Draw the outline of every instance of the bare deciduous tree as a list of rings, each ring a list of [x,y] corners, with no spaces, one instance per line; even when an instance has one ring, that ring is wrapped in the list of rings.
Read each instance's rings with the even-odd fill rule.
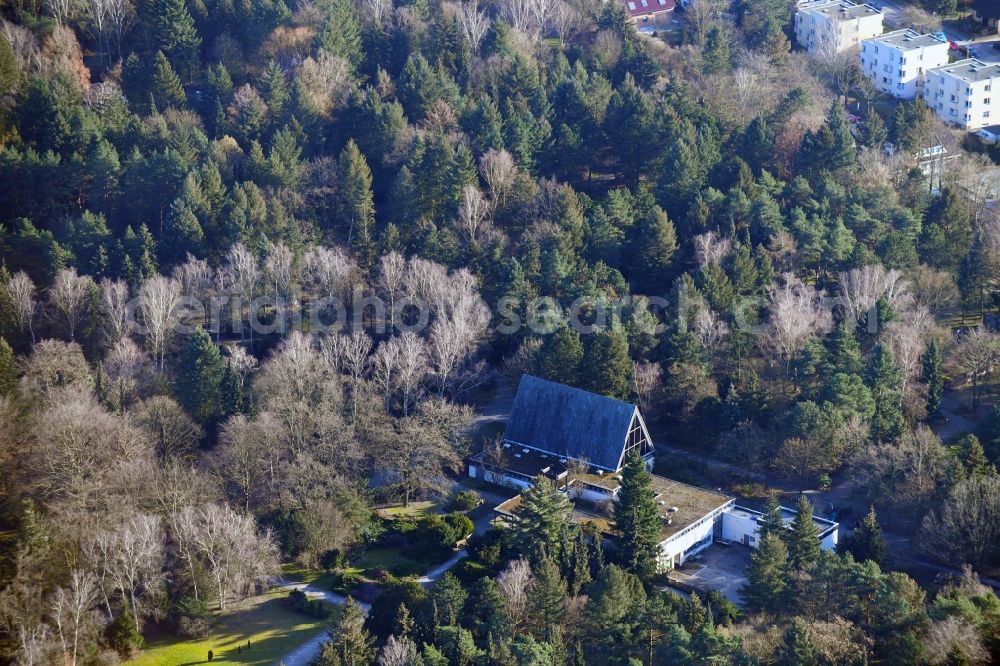
[[[161,591],[160,587],[164,578],[163,567],[165,557],[164,536],[162,522],[159,517],[138,512],[111,529],[99,530],[85,546],[85,551],[101,585],[106,600],[119,597],[132,616],[137,631],[141,631],[141,621]]]
[[[977,568],[994,561],[1000,548],[1000,478],[990,475],[971,476],[958,483],[938,510],[931,512],[923,521],[919,543],[922,551],[941,561],[968,563]]]
[[[158,395],[147,399],[136,405],[129,413],[134,423],[147,434],[152,443],[158,458],[164,462],[174,459],[191,458],[204,435],[204,431],[175,400],[167,396]]]
[[[954,351],[953,362],[959,371],[964,374],[972,389],[972,409],[978,409],[982,394],[983,386],[988,383],[989,376],[1000,361],[1000,335],[988,330],[985,326],[980,326],[966,332],[959,341]]]
[[[68,332],[70,340],[74,340],[76,330],[85,313],[87,297],[94,282],[88,277],[78,275],[75,268],[67,268],[58,272],[50,289],[49,297],[52,307],[62,316]]]
[[[393,251],[381,257],[379,263],[378,286],[384,297],[388,299],[388,307],[390,315],[390,333],[395,329],[395,304],[403,285],[406,273],[406,260],[397,252]]]
[[[235,243],[227,254],[225,271],[227,276],[227,283],[231,285],[239,301],[236,305],[239,316],[241,342],[244,338],[244,329],[242,312],[244,307],[248,307],[248,315],[252,320],[253,314],[249,309],[254,308],[254,299],[261,276],[261,271],[256,257],[241,243]],[[249,340],[253,343],[253,325],[250,329]]]
[[[152,277],[143,283],[139,291],[138,302],[144,325],[147,343],[154,358],[158,360],[158,366],[161,373],[164,369],[165,355],[167,344],[172,339],[177,321],[177,313],[181,300],[181,286],[177,281],[157,275]]]
[[[257,586],[270,580],[278,571],[278,551],[276,543],[268,532],[258,533],[253,517],[237,513],[223,505],[209,504],[194,510],[194,515],[191,521],[193,533],[189,535],[198,556],[203,562],[215,585],[219,610],[225,611],[228,600],[234,596],[239,601],[246,598]]]
[[[968,664],[983,664],[990,663],[990,657],[976,626],[960,616],[949,616],[931,623],[924,640],[924,644],[930,664],[946,664],[956,660]]]
[[[728,238],[723,238],[713,231],[710,231],[694,237],[693,241],[695,249],[696,257],[699,266],[714,265],[718,265],[729,254],[731,247],[731,242]]]
[[[636,361],[633,366],[633,388],[642,409],[646,410],[650,409],[653,395],[662,387],[662,370],[659,364],[645,361]]]
[[[119,409],[126,409],[144,372],[148,366],[148,358],[138,346],[128,336],[119,339],[106,355],[104,359],[104,368],[110,382],[114,389],[116,401]]]
[[[130,295],[128,284],[121,280],[112,280],[105,278],[101,283],[101,310],[106,341],[111,344],[116,343],[128,334],[132,323],[131,318],[133,314],[129,299]]]
[[[75,569],[70,573],[68,587],[58,586],[50,599],[50,612],[63,653],[67,657],[67,662],[73,666],[77,664],[78,653],[82,642],[89,639],[97,632],[101,623],[94,610],[99,600],[99,590],[97,578],[91,573]]]
[[[879,264],[873,264],[841,273],[839,277],[840,283],[839,303],[848,315],[856,322],[875,307],[879,300],[883,298],[898,311],[907,308],[912,300],[907,283],[903,280],[900,272],[894,269],[886,270]]]
[[[458,5],[457,15],[459,23],[467,40],[471,45],[473,54],[477,54],[482,40],[489,28],[490,21],[486,14],[478,9],[478,0],[466,0]]]
[[[489,191],[491,207],[491,217],[495,212],[497,208],[505,206],[516,179],[518,171],[514,160],[510,153],[503,149],[491,149],[480,157],[479,169]]]
[[[766,335],[761,339],[763,344],[772,349],[788,364],[810,336],[828,332],[832,327],[833,321],[832,314],[824,301],[823,293],[806,284],[791,274],[783,274],[780,284],[771,285],[768,294],[770,304]]]
[[[505,569],[498,575],[496,580],[510,620],[513,626],[517,627],[525,621],[528,607],[528,592],[534,579],[529,562],[525,559],[511,560]]]
[[[468,244],[475,246],[481,245],[489,236],[491,225],[489,220],[490,208],[489,203],[477,187],[471,184],[464,187],[462,193],[462,200],[459,207],[457,222],[457,228]]]
[[[398,382],[402,395],[403,416],[408,416],[411,402],[415,399],[419,386],[428,373],[426,343],[413,333],[408,331],[386,343],[396,345],[398,349]]]
[[[33,329],[33,320],[37,310],[37,302],[35,298],[35,285],[29,276],[23,271],[18,271],[8,280],[6,288],[13,305],[15,319],[19,329],[29,331],[33,343],[35,343],[35,337]]]
[[[377,666],[410,666],[411,664],[418,663],[418,654],[416,646],[414,642],[406,636],[398,637],[394,635],[390,635],[380,652],[377,661]]]

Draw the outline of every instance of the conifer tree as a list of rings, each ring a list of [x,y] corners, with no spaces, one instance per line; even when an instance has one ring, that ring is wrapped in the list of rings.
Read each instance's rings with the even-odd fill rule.
[[[788,550],[783,540],[772,532],[760,541],[760,547],[751,554],[751,561],[746,571],[747,581],[740,592],[747,609],[751,611],[766,611],[781,607],[785,600],[785,595],[788,585]]]
[[[789,561],[792,568],[798,572],[809,568],[818,560],[820,551],[819,534],[818,528],[813,520],[813,505],[806,495],[801,494],[796,506],[797,513],[792,521],[791,528],[788,538]]]
[[[224,412],[224,401],[221,388],[224,371],[224,363],[218,349],[205,329],[197,327],[185,340],[177,360],[177,371],[174,386],[174,392],[177,400],[195,420],[202,424],[214,423]]]
[[[590,563],[591,555],[591,548],[583,529],[577,529],[574,535],[571,568],[569,578],[569,589],[574,596],[579,594],[580,590],[592,580]]]
[[[723,30],[720,25],[714,25],[707,33],[702,51],[702,69],[707,75],[728,70],[731,66],[730,40]]]
[[[633,453],[628,456],[622,471],[622,480],[617,499],[613,507],[613,527],[620,536],[619,549],[622,563],[626,568],[642,578],[649,579],[656,571],[657,566],[659,535],[661,521],[654,498],[651,482],[651,476],[642,458]]]
[[[859,373],[862,368],[862,355],[860,345],[851,326],[845,320],[838,324],[828,342],[824,363],[824,375],[829,378],[838,373],[853,375]]]
[[[186,97],[180,79],[165,56],[162,51],[158,51],[154,57],[149,86],[150,92],[158,110],[165,110],[169,108],[182,108],[186,102]]]
[[[0,336],[0,397],[7,396],[11,396],[16,388],[18,377],[16,360],[12,349],[4,338]]]
[[[761,543],[766,536],[772,533],[785,540],[786,535],[786,531],[781,511],[778,494],[772,491],[768,496],[762,515],[758,520],[758,530],[757,535],[758,543]]]
[[[546,337],[538,356],[539,360],[539,365],[538,369],[540,376],[553,381],[573,386],[579,386],[580,380],[580,368],[584,353],[579,333],[565,324],[551,334]]]
[[[875,348],[868,369],[867,380],[875,405],[875,410],[871,423],[871,438],[877,442],[890,442],[895,440],[903,433],[904,421],[901,405],[902,397],[901,393],[902,377],[889,349],[884,343],[879,343]]]
[[[166,55],[174,66],[188,79],[193,77],[199,61],[198,52],[201,42],[192,17],[187,8],[184,0],[155,0],[152,7],[153,15],[152,26],[153,40],[155,48]]]
[[[366,159],[353,140],[350,140],[341,153],[338,164],[338,206],[340,214],[349,227],[349,240],[356,253],[360,265],[366,270],[373,266],[375,249],[373,239],[375,212],[372,189],[372,175]]]
[[[195,256],[201,256],[201,246],[204,239],[204,234],[198,219],[190,207],[178,199],[174,204],[165,222],[163,234],[157,244],[157,252],[161,266],[170,267],[183,262],[189,253]]]
[[[546,555],[541,560],[535,570],[535,579],[529,594],[529,609],[533,622],[539,629],[539,635],[542,640],[551,641],[558,628],[559,623],[565,615],[565,601],[567,590],[566,582],[561,577],[558,567],[552,558]]]
[[[342,58],[355,68],[361,63],[363,55],[361,34],[357,12],[349,0],[335,0],[329,5],[328,16],[321,29],[317,38],[319,46],[331,54]]]
[[[592,392],[620,399],[627,399],[630,393],[632,365],[629,353],[626,333],[620,323],[615,322],[609,329],[598,331],[588,337],[582,367],[583,375],[590,380],[585,388]]]
[[[672,259],[678,247],[676,230],[664,211],[658,207],[654,207],[648,214],[637,223],[637,233],[633,242],[632,255],[635,274],[634,285],[639,292],[645,294],[664,294],[669,287],[668,280]]]
[[[887,545],[880,526],[879,526],[875,509],[871,508],[869,512],[849,534],[842,538],[838,546],[838,552],[845,553],[851,553],[855,561],[860,562],[871,560],[881,567],[885,565],[887,554]]]
[[[438,625],[457,625],[460,612],[466,601],[468,595],[455,575],[447,571],[435,584],[431,596],[434,605]]]
[[[922,357],[922,378],[927,388],[926,408],[928,417],[933,418],[937,416],[940,410],[944,383],[941,352],[937,340],[932,338],[927,347]]]
[[[521,501],[514,510],[511,522],[511,539],[514,546],[523,554],[534,556],[544,553],[551,554],[555,553],[558,546],[560,532],[564,523],[568,521],[572,511],[571,505],[565,494],[558,491],[550,480],[543,476],[538,476],[534,481],[532,486],[522,494]]]
[[[979,438],[974,434],[965,435],[959,442],[963,462],[966,470],[969,476],[981,476],[990,474],[996,471],[988,459]]]
[[[777,662],[778,666],[818,666],[820,662],[817,653],[816,648],[809,635],[808,629],[799,618],[795,618],[785,633],[784,642],[779,651]]]
[[[374,641],[364,626],[365,615],[359,604],[349,597],[346,604],[344,604],[338,618],[329,630],[329,640],[324,642],[316,666],[369,666],[374,663],[376,651]]]

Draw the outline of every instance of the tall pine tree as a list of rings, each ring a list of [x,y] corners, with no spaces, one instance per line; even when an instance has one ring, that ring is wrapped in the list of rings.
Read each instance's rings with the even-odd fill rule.
[[[315,663],[319,666],[369,666],[374,663],[376,654],[374,641],[364,626],[365,615],[360,605],[349,597],[347,603],[343,605],[339,616],[329,630],[329,640],[322,645],[320,654]]]
[[[875,406],[875,411],[871,421],[871,438],[877,442],[890,442],[895,440],[903,433],[904,419],[901,406],[902,398],[902,375],[893,358],[891,351],[884,343],[879,343],[875,348],[867,371],[867,383],[871,391]]]
[[[152,9],[152,35],[154,48],[164,53],[180,74],[189,80],[194,77],[199,63],[198,49],[201,43],[192,17],[187,8],[184,0],[155,0]]]
[[[174,391],[177,400],[195,420],[202,424],[214,424],[225,412],[225,404],[221,389],[225,369],[225,365],[218,349],[205,329],[198,327],[188,335],[178,355]]]
[[[643,578],[647,579],[656,572],[657,564],[659,536],[661,522],[651,484],[651,476],[642,458],[634,453],[628,456],[622,471],[622,483],[613,506],[613,527],[620,536],[619,551],[623,565],[629,570]]]
[[[801,494],[796,506],[797,512],[792,522],[788,540],[789,561],[792,568],[797,571],[802,571],[812,567],[818,559],[820,551],[819,532],[818,528],[813,520],[813,505],[806,495]]]
[[[359,263],[363,269],[368,270],[373,266],[375,249],[373,237],[375,218],[375,212],[372,188],[372,174],[366,159],[354,141],[350,140],[341,153],[338,163],[338,207],[340,215],[349,228],[348,236],[350,245],[354,248]]]

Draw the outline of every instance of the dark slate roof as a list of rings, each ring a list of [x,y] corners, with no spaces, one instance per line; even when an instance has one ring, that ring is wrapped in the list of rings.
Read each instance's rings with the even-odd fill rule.
[[[610,471],[616,471],[623,452],[627,435],[636,407],[631,404],[525,374],[522,376],[504,435],[505,441],[568,458],[585,459],[591,464]]]

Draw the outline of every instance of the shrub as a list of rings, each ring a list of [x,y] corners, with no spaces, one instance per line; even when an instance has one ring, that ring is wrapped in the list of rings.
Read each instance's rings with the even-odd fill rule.
[[[211,626],[211,618],[212,614],[207,603],[203,600],[190,597],[183,597],[174,605],[173,612],[178,636],[185,638],[202,638],[208,634]]]
[[[447,505],[448,511],[469,511],[477,507],[481,501],[479,494],[470,490],[464,490],[453,495],[449,500]]]
[[[325,570],[330,571],[342,569],[347,565],[347,562],[343,552],[338,549],[331,549],[324,552],[320,557],[320,564]]]
[[[454,539],[452,543],[452,547],[459,542],[469,538],[474,532],[474,525],[470,518],[464,514],[459,512],[452,512],[445,517],[445,520],[452,529]]]
[[[310,600],[303,590],[295,589],[289,592],[288,598],[289,606],[292,611],[313,617],[323,619],[329,616],[330,612],[326,605],[318,599]]]
[[[135,626],[135,620],[129,611],[121,611],[107,628],[107,637],[109,645],[124,658],[143,647],[143,638]]]

